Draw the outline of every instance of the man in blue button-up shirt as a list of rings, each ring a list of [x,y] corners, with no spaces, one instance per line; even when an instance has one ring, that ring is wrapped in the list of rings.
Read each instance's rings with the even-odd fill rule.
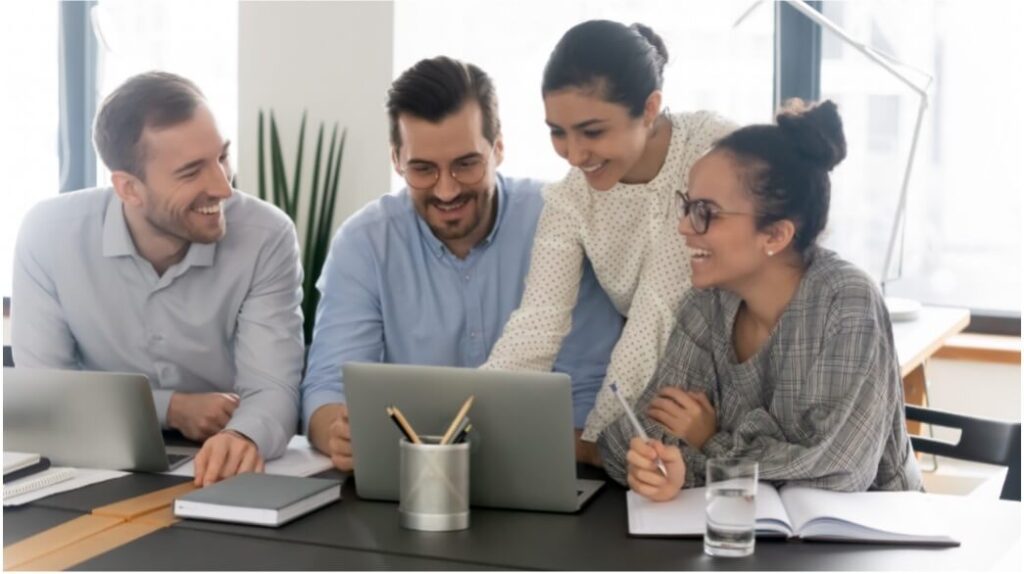
[[[393,164],[409,185],[403,191],[377,199],[346,221],[336,234],[318,284],[321,295],[306,376],[302,386],[303,417],[311,442],[344,471],[354,466],[340,365],[352,361],[476,367],[484,363],[511,313],[518,307],[527,273],[534,234],[543,203],[539,181],[509,179],[496,173],[504,154],[492,81],[477,67],[442,57],[418,62],[395,81],[388,95]],[[610,354],[624,322],[586,266],[571,330],[554,368],[571,376],[573,384],[574,421],[581,428],[603,379]]]

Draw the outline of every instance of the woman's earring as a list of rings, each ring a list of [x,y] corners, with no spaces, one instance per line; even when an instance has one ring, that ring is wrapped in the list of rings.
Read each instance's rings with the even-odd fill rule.
[[[774,251],[770,250],[769,249],[766,253],[768,257],[769,256],[770,257],[774,255]]]

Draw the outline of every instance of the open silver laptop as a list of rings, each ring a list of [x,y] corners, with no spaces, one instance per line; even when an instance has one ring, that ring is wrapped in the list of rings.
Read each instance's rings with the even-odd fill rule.
[[[177,454],[167,455],[147,376],[135,374],[13,368],[3,368],[3,397],[4,401],[3,440],[5,450],[38,453],[49,458],[54,465],[104,469],[158,472],[165,471],[188,460],[189,456]]]
[[[574,447],[570,377],[564,374],[493,371],[461,368],[357,363],[346,363],[343,370],[354,452],[356,489],[360,498],[398,500],[399,491],[399,432],[384,410],[391,404],[399,408],[419,435],[441,435],[469,395],[476,397],[469,414],[473,429],[470,435],[470,503],[481,506],[574,513],[603,486],[603,481],[577,479]]]

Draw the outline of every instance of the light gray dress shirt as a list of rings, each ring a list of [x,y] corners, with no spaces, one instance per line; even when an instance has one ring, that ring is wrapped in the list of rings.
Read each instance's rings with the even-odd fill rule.
[[[191,244],[185,258],[158,276],[151,264],[137,253],[122,211],[122,203],[110,187],[66,193],[36,205],[24,219],[18,237],[13,278],[11,333],[15,365],[23,367],[139,372],[149,377],[160,422],[164,425],[171,393],[236,392],[241,401],[227,427],[252,438],[265,460],[280,456],[297,428],[299,403],[298,393],[303,359],[301,268],[294,224],[277,208],[237,190],[225,203],[226,235],[215,244]]]
[[[903,392],[889,318],[881,294],[866,274],[826,249],[812,248],[809,264],[795,294],[764,345],[748,360],[738,363],[732,342],[733,326],[741,301],[735,294],[719,289],[692,289],[682,299],[676,325],[658,369],[634,410],[652,438],[680,446],[680,440],[646,415],[647,407],[660,388],[670,386],[705,392],[717,412],[717,432],[699,449],[682,446],[686,469],[685,487],[704,484],[706,459],[722,457],[750,458],[759,462],[760,479],[842,491],[887,490],[921,490],[922,480],[905,426]],[[625,483],[628,444],[635,432],[624,415],[604,432],[598,442],[608,475]]]

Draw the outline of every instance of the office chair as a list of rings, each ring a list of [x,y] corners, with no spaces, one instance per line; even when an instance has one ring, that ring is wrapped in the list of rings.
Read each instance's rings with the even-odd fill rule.
[[[959,442],[953,443],[922,436],[911,436],[912,448],[918,452],[976,462],[1006,466],[1008,469],[1000,499],[1021,501],[1021,422],[1005,422],[962,415],[906,404],[906,419],[961,430]]]

